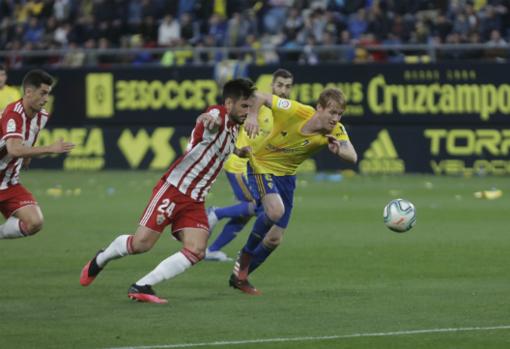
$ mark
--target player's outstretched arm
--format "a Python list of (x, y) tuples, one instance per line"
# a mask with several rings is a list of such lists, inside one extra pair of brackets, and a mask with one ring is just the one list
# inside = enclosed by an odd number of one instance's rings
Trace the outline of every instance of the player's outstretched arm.
[(337, 140), (333, 135), (328, 135), (328, 147), (331, 152), (346, 161), (353, 163), (357, 163), (357, 154), (351, 142), (346, 140)]
[(262, 105), (266, 105), (267, 107), (271, 108), (272, 102), (272, 95), (267, 93), (256, 91), (255, 94), (255, 100), (253, 105), (250, 109), (248, 116), (243, 126), (246, 132), (250, 138), (254, 138), (258, 135), (259, 131), (258, 116), (259, 110)]
[(21, 138), (9, 138), (6, 142), (6, 146), (8, 154), (14, 157), (25, 157), (40, 156), (52, 154), (69, 153), (75, 146), (75, 144), (68, 142), (64, 142), (63, 139), (60, 139), (56, 142), (52, 144), (47, 146), (43, 146), (29, 147), (24, 145)]
[(269, 93), (259, 92), (261, 91), (256, 91), (255, 93), (256, 101), (255, 103), (260, 107), (261, 105), (265, 105), (266, 107), (271, 108), (272, 107), (272, 103), (273, 95)]

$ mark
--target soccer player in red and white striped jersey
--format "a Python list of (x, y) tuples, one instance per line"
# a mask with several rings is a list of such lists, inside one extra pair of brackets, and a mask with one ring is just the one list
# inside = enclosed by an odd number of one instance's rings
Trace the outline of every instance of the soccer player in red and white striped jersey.
[(235, 79), (226, 83), (223, 89), (224, 104), (210, 107), (198, 118), (187, 149), (184, 154), (173, 163), (154, 188), (152, 195), (140, 221), (139, 226), (134, 235), (120, 235), (103, 251), (98, 252), (83, 268), (80, 277), (80, 284), (86, 287), (90, 284), (109, 261), (128, 255), (142, 253), (151, 249), (158, 240), (166, 226), (171, 225), (174, 237), (183, 243), (182, 249), (165, 259), (153, 270), (130, 287), (127, 295), (132, 299), (144, 302), (163, 303), (168, 301), (155, 295), (152, 286), (162, 281), (175, 277), (203, 259), (209, 234), (209, 228), (204, 203), (205, 198), (222, 167), (224, 161), (232, 151), (246, 158), (249, 149), (236, 149), (235, 145), (240, 125), (244, 123), (249, 110), (252, 106), (255, 88), (252, 82), (246, 79)]
[(26, 74), (23, 80), (23, 98), (7, 105), (0, 119), (0, 211), (6, 219), (5, 223), (0, 226), (0, 239), (7, 239), (18, 238), (32, 235), (41, 230), (43, 223), (43, 217), (40, 207), (30, 191), (20, 184), (19, 175), (22, 166), (28, 166), (31, 157), (41, 155), (67, 153), (72, 150), (74, 144), (60, 140), (48, 146), (34, 146), (39, 132), (47, 123), (49, 115), (43, 108), (48, 99), (54, 80), (49, 74), (41, 70), (32, 70)]

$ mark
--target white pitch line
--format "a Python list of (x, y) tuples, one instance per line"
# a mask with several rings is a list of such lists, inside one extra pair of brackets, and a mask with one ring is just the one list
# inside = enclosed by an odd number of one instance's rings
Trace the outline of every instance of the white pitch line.
[(116, 347), (106, 348), (107, 349), (166, 349), (187, 348), (209, 346), (225, 346), (232, 345), (255, 344), (265, 343), (288, 342), (313, 341), (340, 339), (358, 338), (365, 337), (378, 337), (395, 336), (419, 334), (436, 333), (461, 332), (501, 330), (510, 329), (510, 325), (500, 325), (502, 326), (482, 327), (441, 328), (387, 332), (362, 333), (358, 333), (343, 335), (319, 336), (273, 338), (262, 339), (222, 341), (195, 343), (170, 344), (143, 346)]

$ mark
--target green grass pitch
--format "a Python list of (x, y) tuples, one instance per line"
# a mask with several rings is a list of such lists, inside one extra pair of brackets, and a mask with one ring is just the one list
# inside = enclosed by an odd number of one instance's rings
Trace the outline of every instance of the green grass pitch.
[[(260, 297), (250, 297), (227, 287), (227, 280), (232, 267), (230, 263), (202, 262), (177, 278), (155, 286), (158, 294), (169, 299), (169, 305), (139, 304), (127, 299), (127, 287), (180, 247), (167, 233), (149, 253), (112, 262), (89, 288), (80, 287), (78, 280), (81, 268), (98, 249), (104, 247), (119, 234), (133, 232), (160, 173), (136, 171), (89, 173), (50, 171), (30, 171), (22, 175), (24, 183), (38, 198), (46, 218), (44, 230), (32, 239), (0, 240), (0, 348), (113, 348), (117, 347), (182, 348), (184, 343), (201, 344), (200, 348), (422, 348), (510, 348), (510, 329), (452, 331), (443, 329), (510, 326), (510, 183), (507, 178), (487, 177), (460, 178), (423, 176), (373, 177), (354, 176), (338, 182), (316, 181), (313, 175), (300, 175), (292, 220), (282, 245), (252, 277), (253, 283), (265, 293)], [(408, 233), (398, 234), (388, 230), (383, 226), (382, 211), (385, 204), (396, 197), (405, 197), (417, 206), (417, 225)], [(207, 204), (222, 205), (233, 203), (233, 199), (225, 178), (221, 175)], [(504, 195), (496, 200), (474, 199), (473, 192), (494, 187), (504, 190)], [(231, 256), (245, 243), (246, 230), (224, 250)], [(422, 333), (398, 332), (426, 330)]]

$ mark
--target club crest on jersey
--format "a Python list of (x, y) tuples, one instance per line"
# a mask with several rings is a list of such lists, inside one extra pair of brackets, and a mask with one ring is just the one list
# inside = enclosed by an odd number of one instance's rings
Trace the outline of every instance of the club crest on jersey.
[(157, 225), (159, 225), (163, 224), (163, 223), (165, 219), (165, 218), (164, 214), (158, 214), (156, 220)]
[(210, 110), (209, 109), (208, 114), (214, 117), (218, 117), (220, 114), (220, 110), (215, 108)]
[(291, 104), (292, 103), (288, 100), (284, 99), (278, 99), (277, 106), (278, 108), (283, 109), (285, 110), (290, 108)]
[(11, 133), (16, 131), (16, 123), (14, 119), (10, 119), (7, 123), (6, 131), (7, 133)]

